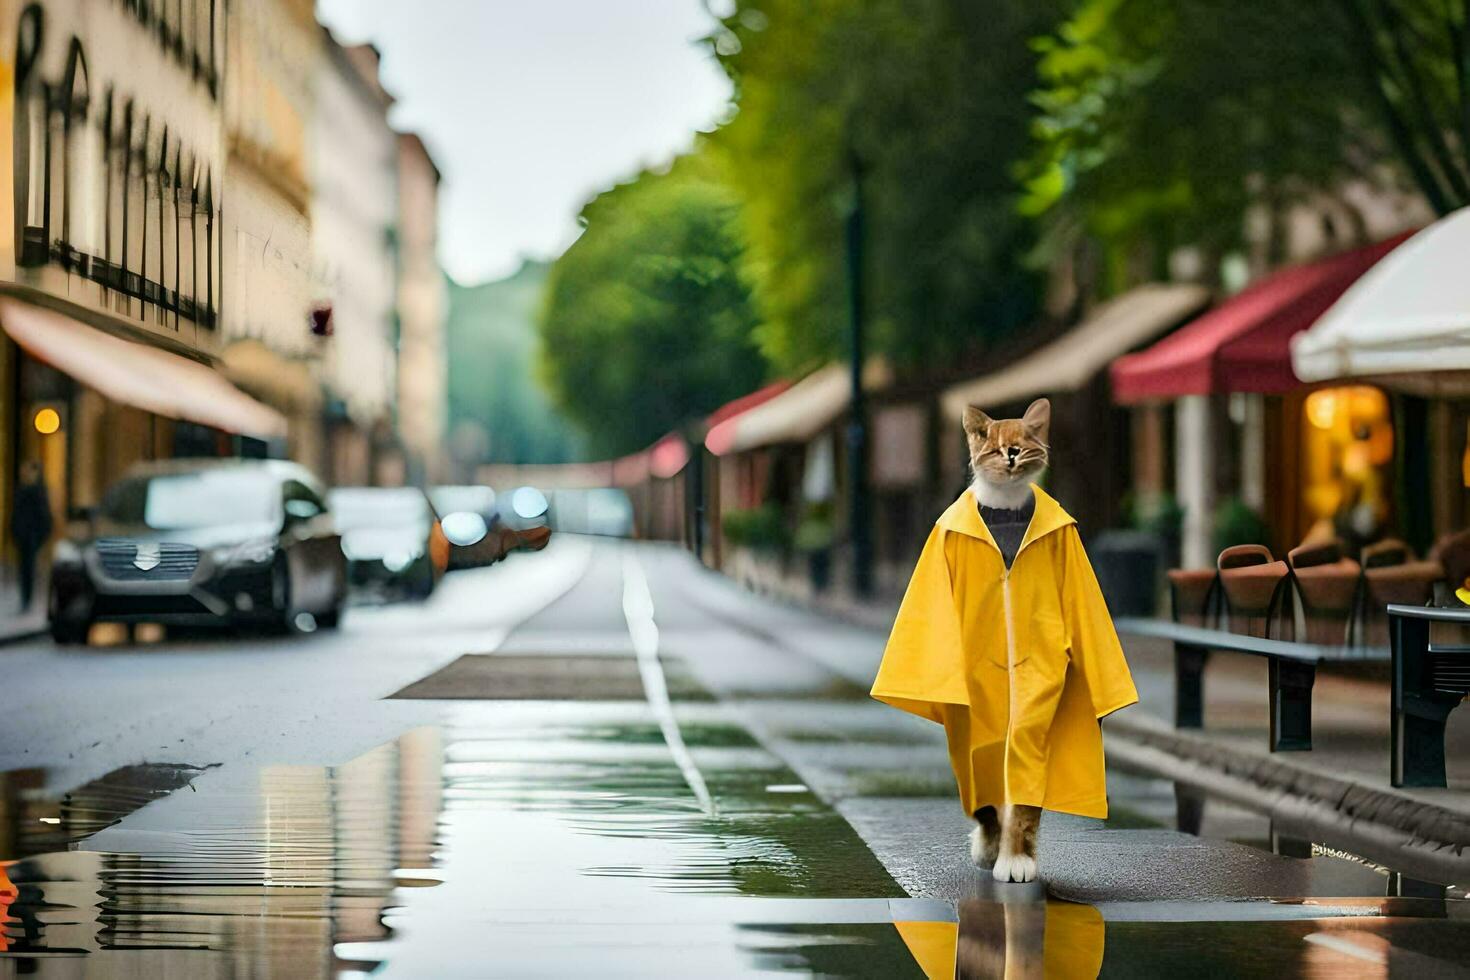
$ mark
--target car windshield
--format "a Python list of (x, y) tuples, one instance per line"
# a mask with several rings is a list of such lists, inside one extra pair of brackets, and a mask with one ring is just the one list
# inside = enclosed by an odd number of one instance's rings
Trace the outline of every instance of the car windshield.
[(120, 524), (141, 525), (157, 530), (184, 530), (278, 521), (280, 509), (280, 492), (277, 480), (265, 474), (238, 470), (221, 470), (133, 477), (119, 482), (107, 494), (102, 507), (103, 517)]
[(427, 501), (422, 493), (413, 489), (360, 489), (334, 491), (330, 498), (331, 509), (336, 516), (339, 528), (346, 530), (366, 528), (416, 528), (426, 531), (430, 520)]
[(440, 486), (429, 489), (429, 495), (437, 512), (444, 516), (457, 512), (469, 512), (487, 515), (494, 513), (496, 504), (496, 495), (491, 488), (484, 486)]

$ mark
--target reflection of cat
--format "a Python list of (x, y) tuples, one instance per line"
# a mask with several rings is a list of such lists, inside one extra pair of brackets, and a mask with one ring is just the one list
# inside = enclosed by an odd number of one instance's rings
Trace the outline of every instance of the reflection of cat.
[[(1048, 436), (1050, 405), (1047, 399), (1034, 400), (1020, 419), (994, 420), (973, 405), (965, 411), (963, 422), (969, 448), (973, 480), (971, 489), (980, 506), (982, 515), (1009, 567), (1024, 538), (1035, 505), (1030, 486), (1047, 466), (1049, 457)], [(1031, 881), (1037, 875), (1036, 836), (1041, 811), (1039, 807), (1013, 804), (999, 814), (994, 806), (985, 806), (974, 815), (978, 823), (971, 836), (971, 856), (977, 866), (992, 867), (997, 880)]]
[(1105, 923), (1094, 906), (1055, 901), (994, 901), (970, 899), (959, 903), (954, 976), (966, 980), (973, 978), (1006, 978), (1010, 980), (1040, 980), (1051, 977), (1097, 977), (1102, 966), (1105, 942)]

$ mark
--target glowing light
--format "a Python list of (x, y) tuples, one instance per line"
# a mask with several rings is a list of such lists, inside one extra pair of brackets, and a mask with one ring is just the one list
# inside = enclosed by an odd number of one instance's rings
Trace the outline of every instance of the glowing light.
[(33, 421), (35, 430), (42, 435), (50, 435), (60, 430), (61, 420), (59, 414), (55, 409), (47, 407), (39, 410), (35, 415)]
[(1305, 407), (1305, 412), (1311, 424), (1320, 429), (1328, 429), (1332, 428), (1337, 411), (1338, 403), (1337, 393), (1330, 389), (1313, 392), (1307, 399)]

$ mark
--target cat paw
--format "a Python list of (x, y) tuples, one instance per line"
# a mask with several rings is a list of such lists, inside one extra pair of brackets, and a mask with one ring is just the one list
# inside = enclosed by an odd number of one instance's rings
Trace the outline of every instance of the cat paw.
[(990, 868), (996, 863), (999, 847), (998, 841), (995, 837), (986, 834), (983, 828), (977, 824), (971, 831), (969, 836), (970, 854), (973, 864), (980, 868)]
[(1037, 878), (1037, 861), (1035, 857), (1023, 854), (1001, 854), (995, 862), (992, 875), (999, 882), (1030, 882)]

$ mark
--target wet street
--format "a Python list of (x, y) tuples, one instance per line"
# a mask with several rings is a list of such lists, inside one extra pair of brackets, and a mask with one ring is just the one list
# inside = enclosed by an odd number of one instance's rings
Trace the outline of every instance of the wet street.
[(970, 866), (939, 730), (865, 698), (883, 636), (750, 595), (671, 548), (560, 536), (545, 552), (450, 576), (427, 604), (353, 609), (338, 632), (233, 640), (203, 636), (62, 650), (43, 640), (1, 648), (0, 803), (0, 977), (575, 976), (1181, 976), (1437, 977), (1470, 971), (1470, 913), (1457, 890), (1419, 890), (1392, 872), (1300, 842), (1272, 848), (1270, 825), (1247, 810), (1178, 796), (1172, 785), (1136, 772), (1111, 774), (1112, 817), (1105, 823), (1048, 814), (1042, 829), (1042, 874), (1048, 885), (999, 885)]

